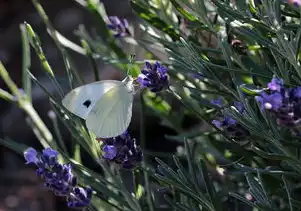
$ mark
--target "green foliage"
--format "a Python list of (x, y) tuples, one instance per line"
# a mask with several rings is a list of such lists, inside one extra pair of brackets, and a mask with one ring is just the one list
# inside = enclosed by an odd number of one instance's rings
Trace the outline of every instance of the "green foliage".
[[(99, 39), (94, 39), (83, 25), (76, 32), (79, 44), (72, 42), (58, 32), (53, 26), (42, 6), (37, 0), (31, 1), (42, 18), (50, 36), (54, 41), (62, 56), (70, 89), (85, 83), (81, 74), (76, 69), (69, 54), (70, 49), (89, 59), (91, 72), (96, 80), (101, 80), (96, 60), (101, 59), (105, 62), (126, 73), (128, 69), (129, 55), (124, 46), (128, 44), (135, 49), (142, 48), (147, 52), (142, 56), (152, 61), (158, 60), (169, 68), (170, 86), (167, 91), (155, 94), (149, 91), (142, 92), (140, 97), (141, 117), (140, 137), (137, 137), (144, 152), (144, 159), (141, 165), (129, 172), (102, 161), (102, 148), (81, 120), (71, 115), (62, 105), (63, 89), (57, 81), (56, 72), (48, 62), (38, 35), (28, 23), (20, 24), (23, 52), (22, 81), (23, 94), (12, 80), (4, 66), (0, 62), (0, 75), (10, 91), (0, 90), (0, 98), (19, 106), (29, 117), (28, 122), (43, 147), (51, 147), (60, 153), (62, 161), (72, 163), (74, 170), (82, 184), (89, 184), (93, 189), (93, 202), (89, 209), (94, 210), (164, 210), (195, 210), (206, 211), (243, 210), (250, 206), (259, 210), (301, 210), (299, 179), (301, 175), (301, 149), (300, 139), (295, 133), (299, 128), (280, 127), (273, 115), (265, 110), (261, 111), (254, 97), (267, 90), (266, 85), (274, 76), (283, 79), (286, 86), (292, 87), (301, 86), (300, 47), (301, 34), (300, 21), (301, 9), (286, 2), (278, 0), (246, 1), (214, 0), (131, 0), (131, 7), (140, 19), (141, 37), (123, 37), (116, 39), (108, 28), (108, 17), (101, 1), (76, 1), (95, 17), (102, 33)], [(166, 135), (166, 139), (174, 142), (180, 148), (175, 154), (153, 152), (146, 148), (145, 130), (147, 126), (146, 115), (153, 115), (160, 119), (159, 124), (174, 130), (177, 135)], [(31, 85), (33, 81), (47, 94), (53, 113), (51, 117), (53, 132), (48, 129), (33, 107), (31, 96)], [(31, 63), (30, 46), (41, 61), (41, 69), (55, 85), (59, 97), (53, 96), (31, 72)], [(212, 120), (222, 116), (229, 116), (249, 133), (239, 138), (232, 136), (224, 129), (212, 124)], [(21, 153), (26, 147), (17, 140), (1, 139), (0, 143)], [(58, 126), (60, 122), (64, 124), (73, 140), (71, 150), (67, 147)], [(133, 61), (130, 73), (135, 79), (139, 74), (144, 61)], [(82, 157), (85, 152), (93, 164), (98, 166), (99, 171), (90, 169)], [(197, 123), (191, 127), (186, 127), (185, 118), (197, 118)], [(210, 102), (221, 96), (223, 97), (223, 108)], [(232, 104), (237, 101), (242, 102), (245, 112), (240, 112)], [(165, 195), (164, 202), (155, 200), (157, 194)], [(154, 156), (158, 166), (153, 166), (151, 160)], [(165, 190), (157, 191), (158, 185)], [(124, 179), (130, 177), (131, 182)]]

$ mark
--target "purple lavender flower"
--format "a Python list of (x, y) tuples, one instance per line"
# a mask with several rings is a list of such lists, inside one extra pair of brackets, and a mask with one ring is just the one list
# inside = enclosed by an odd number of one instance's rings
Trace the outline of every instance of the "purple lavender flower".
[(56, 195), (61, 196), (67, 197), (68, 201), (68, 205), (69, 207), (69, 199), (72, 198), (72, 202), (75, 202), (70, 204), (73, 207), (78, 204), (78, 205), (81, 203), (74, 203), (77, 202), (81, 202), (82, 206), (79, 207), (87, 206), (91, 200), (91, 189), (86, 189), (80, 188), (84, 191), (90, 191), (86, 192), (87, 198), (85, 199), (77, 197), (76, 192), (79, 187), (77, 187), (77, 177), (73, 175), (72, 170), (72, 166), (69, 164), (62, 164), (58, 163), (57, 157), (59, 153), (57, 151), (50, 148), (47, 148), (42, 151), (42, 153), (38, 153), (34, 148), (28, 148), (24, 153), (24, 157), (26, 161), (26, 164), (34, 163), (38, 168), (35, 172), (44, 179), (44, 186), (53, 191)]
[[(220, 116), (220, 120), (213, 120), (212, 123), (213, 124), (218, 128), (225, 131), (226, 134), (231, 138), (240, 139), (245, 137), (249, 135), (249, 132), (243, 127), (234, 119), (232, 117), (224, 115), (226, 116)], [(238, 102), (234, 102), (233, 104), (236, 109), (241, 113), (245, 112), (244, 111), (244, 108), (242, 103)]]
[(28, 148), (24, 153), (25, 160), (27, 161), (26, 164), (33, 163), (35, 163), (35, 165), (38, 161), (37, 155), (37, 151), (36, 150), (32, 148)]
[(277, 91), (279, 92), (282, 87), (283, 87), (284, 83), (283, 79), (273, 78), (271, 82), (269, 83), (268, 84), (268, 88), (273, 91)]
[(163, 90), (168, 88), (169, 84), (169, 79), (167, 74), (168, 68), (164, 66), (160, 65), (161, 64), (157, 61), (156, 63), (152, 65), (148, 62), (145, 62), (145, 66), (144, 67), (139, 75), (137, 80), (141, 87), (146, 87), (150, 89), (150, 91), (155, 92), (159, 92)]
[(233, 104), (236, 109), (241, 113), (243, 113), (245, 109), (243, 103), (237, 101), (236, 100)]
[(103, 144), (103, 153), (104, 151), (103, 157), (104, 159), (112, 161), (118, 164), (121, 164), (123, 168), (131, 169), (132, 168), (140, 162), (142, 161), (143, 154), (139, 146), (136, 145), (136, 140), (130, 136), (128, 132), (127, 131), (122, 134), (122, 135), (112, 138), (102, 140)]
[(129, 30), (129, 25), (127, 20), (125, 19), (120, 19), (116, 16), (110, 16), (109, 18), (110, 24), (107, 25), (109, 29), (111, 29), (114, 33), (115, 38), (122, 37), (124, 37), (131, 34)]
[(222, 99), (223, 101), (222, 97), (218, 97), (217, 99), (211, 100), (211, 104), (212, 104), (220, 108), (222, 107)]
[(263, 92), (262, 92), (260, 96), (256, 96), (255, 99), (259, 102), (261, 106), (260, 105), (261, 110), (268, 109), (277, 110), (282, 104), (283, 98), (281, 94), (276, 92), (269, 95), (267, 93)]
[(217, 127), (221, 129), (224, 127), (226, 127), (236, 124), (236, 120), (233, 119), (233, 118), (226, 116), (220, 121), (221, 120), (213, 120), (212, 123), (213, 124)]
[(105, 145), (103, 148), (104, 155), (102, 156), (106, 159), (112, 160), (116, 157), (117, 153), (117, 148), (113, 145)]
[(281, 79), (277, 79), (273, 78), (271, 82), (268, 85), (269, 91), (267, 92), (264, 91), (259, 94), (261, 95), (254, 98), (259, 102), (261, 110), (266, 110), (272, 113), (276, 119), (278, 125), (283, 125), (293, 127), (300, 125), (301, 121), (301, 87), (289, 88), (284, 87), (283, 80)]

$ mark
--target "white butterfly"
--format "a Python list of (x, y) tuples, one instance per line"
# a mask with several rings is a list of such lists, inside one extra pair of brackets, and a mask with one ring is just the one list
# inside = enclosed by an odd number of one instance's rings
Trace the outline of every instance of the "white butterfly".
[(132, 108), (134, 89), (132, 77), (128, 76), (123, 81), (109, 80), (105, 80), (92, 83), (75, 88), (66, 95), (62, 101), (63, 106), (72, 113), (86, 120), (86, 126), (91, 131), (99, 138), (106, 138), (115, 137), (122, 134), (128, 127), (130, 123), (132, 115)]

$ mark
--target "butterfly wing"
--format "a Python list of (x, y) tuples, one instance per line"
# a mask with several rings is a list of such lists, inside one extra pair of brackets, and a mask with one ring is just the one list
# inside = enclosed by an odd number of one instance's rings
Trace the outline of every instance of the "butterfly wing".
[(88, 129), (95, 133), (96, 137), (101, 138), (105, 138), (114, 137), (122, 134), (128, 127), (130, 123), (132, 115), (132, 111), (133, 95), (126, 86), (125, 83), (124, 85), (112, 88), (112, 89), (104, 94), (92, 109), (88, 115), (86, 120), (86, 124)]
[(67, 109), (72, 113), (84, 119), (86, 119), (88, 115), (91, 110), (103, 95), (111, 89), (115, 87), (121, 86), (124, 84), (120, 81), (110, 80), (103, 80), (105, 81), (100, 81), (81, 86), (74, 89), (67, 94), (62, 101), (63, 106)]

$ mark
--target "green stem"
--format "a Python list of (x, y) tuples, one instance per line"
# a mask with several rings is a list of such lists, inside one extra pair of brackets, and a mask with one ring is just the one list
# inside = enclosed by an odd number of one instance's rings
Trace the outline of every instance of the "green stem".
[[(49, 130), (48, 129), (35, 110), (30, 102), (28, 101), (27, 96), (23, 96), (23, 95), (20, 91), (17, 86), (10, 77), (2, 62), (0, 62), (0, 75), (4, 81), (5, 83), (13, 94), (13, 95), (17, 97), (17, 101), (20, 108), (24, 110), (29, 117), (30, 117), (34, 124), (36, 126), (43, 138), (43, 140), (40, 140), (43, 147), (49, 147), (50, 143), (54, 144), (53, 143), (53, 137)], [(5, 94), (8, 96), (10, 95)]]
[(31, 96), (31, 79), (29, 75), (28, 74), (31, 64), (31, 60), (30, 47), (28, 33), (27, 33), (25, 24), (21, 24), (20, 26), (22, 43), (22, 51), (23, 49), (22, 56), (22, 83), (25, 92), (29, 101), (32, 101)]
[(5, 83), (8, 87), (13, 95), (17, 97), (19, 99), (23, 98), (23, 96), (20, 92), (20, 91), (16, 85), (12, 80), (9, 75), (2, 62), (0, 60), (0, 75), (4, 81)]
[(5, 100), (10, 102), (14, 101), (14, 99), (13, 95), (12, 95), (6, 91), (0, 88), (0, 98), (4, 99)]

